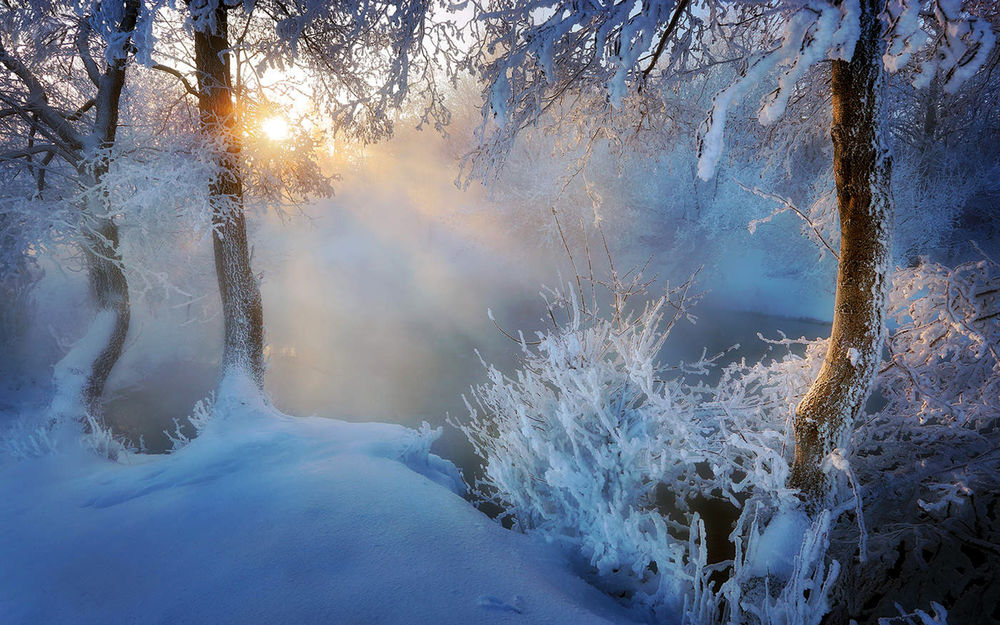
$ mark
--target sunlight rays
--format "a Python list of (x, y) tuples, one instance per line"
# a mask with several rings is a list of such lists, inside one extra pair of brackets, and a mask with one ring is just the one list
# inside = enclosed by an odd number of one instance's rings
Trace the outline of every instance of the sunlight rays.
[(264, 119), (261, 123), (261, 130), (264, 136), (274, 142), (280, 142), (288, 139), (291, 133), (289, 125), (286, 119), (278, 114)]

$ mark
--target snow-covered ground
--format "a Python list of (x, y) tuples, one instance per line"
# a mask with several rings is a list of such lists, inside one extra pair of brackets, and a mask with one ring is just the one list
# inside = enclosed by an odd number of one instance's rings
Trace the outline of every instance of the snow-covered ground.
[(198, 438), (169, 456), (125, 456), (119, 464), (101, 458), (72, 442), (62, 441), (54, 452), (26, 459), (0, 458), (0, 621), (6, 625), (29, 624), (205, 623), (452, 624), (498, 623), (578, 625), (631, 622), (623, 608), (579, 578), (553, 547), (505, 529), (476, 510), (458, 494), (464, 487), (453, 465), (428, 452), (436, 433), (383, 424), (354, 424), (320, 418), (297, 418), (283, 415), (244, 391), (224, 385), (214, 415)]

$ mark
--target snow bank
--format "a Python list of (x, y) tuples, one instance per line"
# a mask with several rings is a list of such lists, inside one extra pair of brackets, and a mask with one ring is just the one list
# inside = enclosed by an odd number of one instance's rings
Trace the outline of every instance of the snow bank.
[(454, 465), (428, 452), (437, 432), (380, 424), (354, 424), (319, 418), (289, 418), (260, 401), (251, 401), (237, 382), (221, 386), (214, 416), (196, 440), (167, 457), (128, 456), (132, 464), (114, 464), (72, 445), (47, 456), (0, 463), (0, 610), (5, 624), (50, 623), (334, 623), (476, 624), (495, 623), (592, 624), (628, 621), (618, 605), (573, 575), (553, 548), (501, 528), (455, 494), (465, 489)]
[(795, 509), (781, 511), (769, 522), (757, 541), (753, 542), (745, 560), (750, 576), (759, 577), (771, 576), (775, 579), (784, 582), (793, 576), (795, 565), (795, 559), (799, 554), (806, 535), (810, 528), (811, 521), (804, 511)]

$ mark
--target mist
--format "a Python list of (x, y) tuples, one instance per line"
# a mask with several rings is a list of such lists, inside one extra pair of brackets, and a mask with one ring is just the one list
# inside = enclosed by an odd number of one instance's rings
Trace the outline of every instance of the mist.
[[(608, 278), (611, 261), (622, 272), (645, 264), (652, 291), (683, 282), (698, 270), (694, 290), (702, 299), (664, 347), (664, 360), (682, 360), (729, 350), (720, 365), (742, 357), (759, 358), (768, 348), (755, 334), (818, 337), (829, 331), (823, 314), (832, 307), (833, 263), (815, 271), (808, 260), (795, 272), (773, 269), (764, 250), (778, 242), (816, 256), (811, 244), (797, 235), (793, 220), (752, 234), (743, 227), (729, 228), (723, 240), (674, 221), (670, 210), (637, 219), (635, 189), (621, 182), (612, 166), (590, 177), (602, 198), (598, 207), (577, 181), (553, 195), (549, 181), (564, 172), (568, 161), (536, 150), (522, 155), (520, 168), (507, 171), (490, 191), (481, 184), (456, 185), (462, 140), (404, 128), (389, 142), (330, 160), (340, 176), (334, 197), (291, 208), (280, 214), (259, 212), (250, 218), (253, 267), (261, 278), (267, 341), (267, 389), (276, 408), (292, 414), (442, 427), (447, 415), (464, 415), (463, 393), (486, 379), (480, 357), (503, 368), (515, 364), (521, 347), (494, 328), (488, 309), (507, 333), (529, 336), (546, 324), (542, 285), (576, 288), (575, 273), (592, 272), (597, 281)], [(137, 297), (125, 353), (109, 380), (107, 413), (116, 430), (153, 452), (170, 447), (164, 430), (185, 429), (186, 416), (217, 384), (222, 325), (208, 236), (193, 236), (181, 226), (153, 241), (122, 225), (125, 260), (144, 269), (130, 286)], [(45, 276), (35, 291), (35, 318), (27, 335), (36, 346), (22, 371), (43, 397), (48, 368), (84, 328), (76, 311), (88, 307), (86, 277), (64, 258), (45, 264)], [(470, 472), (478, 462), (463, 436), (446, 425), (437, 451)], [(605, 252), (593, 223), (597, 213), (610, 248)], [(562, 236), (551, 215), (555, 206)]]
[[(815, 257), (811, 243), (798, 236), (794, 220), (751, 234), (743, 227), (729, 229), (724, 241), (676, 222), (669, 211), (636, 220), (635, 189), (621, 183), (612, 167), (591, 177), (602, 197), (596, 208), (578, 183), (553, 196), (547, 180), (565, 170), (567, 160), (544, 155), (504, 174), (491, 191), (479, 184), (457, 186), (462, 141), (404, 128), (392, 141), (331, 161), (340, 176), (334, 197), (287, 209), (283, 214), (257, 212), (250, 220), (253, 265), (261, 280), (267, 336), (267, 389), (276, 407), (290, 414), (323, 416), (352, 421), (386, 421), (418, 426), (424, 421), (446, 430), (435, 451), (473, 472), (478, 462), (463, 435), (444, 424), (446, 415), (464, 416), (463, 393), (486, 379), (480, 357), (505, 369), (515, 364), (521, 348), (493, 326), (488, 309), (507, 333), (529, 337), (546, 324), (542, 286), (577, 288), (574, 274), (592, 271), (597, 281), (609, 276), (609, 262), (593, 222), (597, 210), (613, 261), (620, 272), (645, 264), (652, 291), (683, 282), (699, 269), (693, 290), (703, 298), (664, 346), (663, 360), (690, 360), (730, 349), (720, 363), (762, 356), (768, 348), (755, 334), (821, 337), (829, 331), (823, 315), (832, 306), (833, 263), (815, 271), (807, 261), (795, 272), (769, 267), (764, 250), (779, 241)], [(163, 430), (186, 429), (185, 417), (217, 384), (222, 325), (208, 236), (193, 236), (182, 225), (152, 241), (124, 223), (122, 227), (126, 260), (144, 270), (130, 285), (137, 297), (126, 349), (108, 384), (107, 413), (115, 428), (150, 451), (162, 452), (171, 444)], [(49, 367), (84, 329), (77, 311), (89, 305), (85, 275), (64, 258), (45, 264), (45, 276), (35, 291), (35, 318), (27, 335), (35, 346), (21, 372), (44, 398)], [(559, 235), (551, 214), (555, 206), (564, 235)], [(168, 285), (183, 284), (183, 292)]]

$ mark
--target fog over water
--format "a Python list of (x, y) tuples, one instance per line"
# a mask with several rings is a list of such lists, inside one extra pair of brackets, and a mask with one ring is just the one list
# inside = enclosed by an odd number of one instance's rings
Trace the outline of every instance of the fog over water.
[[(442, 426), (446, 414), (465, 415), (461, 394), (486, 379), (476, 351), (509, 372), (520, 348), (495, 329), (486, 312), (489, 308), (506, 331), (530, 334), (543, 326), (544, 306), (539, 289), (572, 278), (573, 271), (561, 242), (553, 236), (547, 203), (512, 205), (502, 187), (519, 181), (507, 179), (491, 194), (476, 184), (463, 191), (454, 185), (457, 168), (447, 142), (429, 133), (409, 132), (344, 168), (336, 197), (315, 202), (282, 216), (257, 215), (250, 221), (254, 269), (261, 274), (269, 361), (266, 386), (276, 407), (290, 414)], [(169, 444), (162, 431), (174, 418), (183, 419), (216, 383), (222, 329), (208, 238), (202, 237), (188, 252), (159, 268), (188, 286), (186, 296), (157, 297), (155, 289), (137, 293), (128, 346), (108, 385), (108, 411), (113, 423), (155, 452)], [(782, 276), (760, 278), (761, 249), (735, 249), (700, 274), (696, 289), (709, 292), (694, 310), (698, 323), (681, 323), (664, 347), (665, 359), (696, 359), (704, 347), (711, 354), (741, 343), (727, 358), (759, 357), (766, 349), (755, 334), (818, 337), (829, 332), (826, 323), (802, 320), (832, 306), (833, 266), (827, 289)], [(645, 274), (677, 284), (710, 258), (698, 259), (696, 244), (676, 254), (638, 223), (617, 218), (615, 194), (604, 194), (605, 232), (619, 268), (653, 257)], [(68, 329), (85, 321), (64, 304), (70, 292), (85, 307), (86, 291), (81, 275), (51, 268), (37, 295), (44, 326)], [(468, 471), (477, 464), (461, 434), (448, 426), (436, 449)], [(569, 244), (582, 264), (582, 238), (570, 231)], [(598, 277), (607, 266), (592, 249)], [(783, 309), (790, 318), (766, 314)], [(156, 258), (145, 258), (147, 265), (157, 268)], [(526, 189), (513, 189), (523, 199)]]

